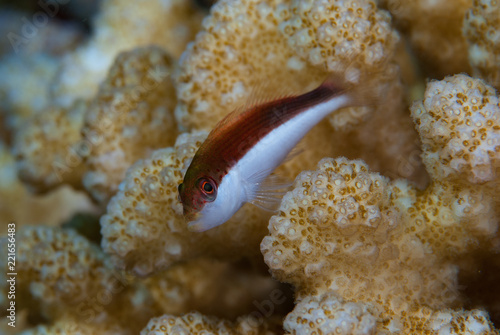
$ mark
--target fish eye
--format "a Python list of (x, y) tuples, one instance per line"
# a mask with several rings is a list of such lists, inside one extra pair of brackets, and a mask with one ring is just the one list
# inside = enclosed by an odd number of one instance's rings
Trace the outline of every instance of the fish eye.
[(214, 182), (212, 180), (205, 178), (201, 178), (199, 181), (199, 187), (202, 192), (206, 197), (207, 195), (207, 199), (211, 201), (215, 200), (216, 191), (216, 187)]
[(208, 181), (204, 181), (202, 185), (203, 190), (208, 194), (212, 194), (214, 192), (214, 188), (213, 187)]

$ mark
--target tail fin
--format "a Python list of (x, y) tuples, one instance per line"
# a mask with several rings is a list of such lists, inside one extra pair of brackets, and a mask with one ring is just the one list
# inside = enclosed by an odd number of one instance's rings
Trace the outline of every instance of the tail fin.
[(347, 94), (350, 98), (349, 106), (353, 107), (360, 106), (374, 107), (381, 104), (385, 95), (389, 88), (389, 84), (397, 75), (397, 66), (394, 64), (389, 64), (383, 63), (379, 70), (367, 71), (362, 71), (352, 65), (342, 71), (331, 72), (321, 85), (326, 88), (337, 94)]

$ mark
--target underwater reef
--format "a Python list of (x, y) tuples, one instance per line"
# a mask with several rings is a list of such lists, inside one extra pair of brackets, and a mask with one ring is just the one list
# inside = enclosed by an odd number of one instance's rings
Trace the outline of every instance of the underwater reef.
[[(500, 334), (500, 0), (446, 0), (424, 1), (380, 0), (196, 0), (86, 1), (47, 0), (34, 6), (25, 1), (17, 8), (0, 7), (0, 265), (0, 334), (146, 334), (237, 334)], [(308, 133), (299, 145), (301, 151), (274, 172), (293, 183), (276, 212), (268, 212), (246, 203), (228, 222), (200, 234), (188, 231), (177, 190), (193, 157), (211, 129), (228, 113), (257, 101), (306, 92), (333, 76), (348, 87), (368, 87), (375, 101), (335, 111)]]

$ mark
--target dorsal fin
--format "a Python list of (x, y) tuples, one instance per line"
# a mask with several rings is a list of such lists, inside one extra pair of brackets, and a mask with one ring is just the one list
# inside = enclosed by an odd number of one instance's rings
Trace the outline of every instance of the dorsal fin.
[(253, 107), (261, 105), (272, 101), (300, 95), (317, 87), (315, 84), (310, 84), (298, 90), (292, 90), (286, 85), (281, 85), (271, 79), (258, 79), (254, 80), (254, 84), (249, 83), (245, 83), (244, 86), (249, 86), (249, 94), (241, 99), (236, 105), (230, 113), (232, 118)]

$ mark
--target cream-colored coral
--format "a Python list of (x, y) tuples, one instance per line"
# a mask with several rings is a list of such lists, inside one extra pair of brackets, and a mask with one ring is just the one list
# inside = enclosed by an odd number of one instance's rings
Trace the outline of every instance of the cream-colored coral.
[[(17, 312), (22, 313), (28, 307), (31, 315), (44, 317), (49, 324), (31, 329), (29, 333), (55, 333), (66, 328), (66, 334), (79, 331), (83, 334), (94, 334), (96, 329), (112, 333), (131, 334), (143, 327), (152, 316), (164, 313), (183, 314), (195, 309), (211, 315), (233, 319), (256, 310), (270, 298), (276, 303), (266, 317), (279, 320), (283, 313), (283, 309), (292, 301), (287, 301), (287, 289), (263, 273), (247, 268), (245, 264), (231, 264), (204, 258), (178, 264), (161, 273), (147, 279), (140, 279), (127, 276), (112, 268), (109, 257), (96, 246), (74, 231), (53, 227), (40, 226), (19, 228), (16, 235), (17, 256), (16, 269), (20, 275), (16, 279)], [(0, 305), (6, 307), (8, 284), (3, 271)], [(4, 237), (0, 242), (1, 249), (5, 250), (8, 240)]]
[(68, 219), (74, 214), (78, 212), (86, 212), (95, 213), (96, 209), (86, 195), (80, 192), (75, 192), (66, 186), (44, 195), (33, 195), (27, 187), (18, 179), (17, 174), (16, 162), (8, 147), (0, 140), (0, 221), (4, 223), (0, 227), (0, 234), (4, 234), (7, 230), (7, 223), (14, 222), (19, 229), (23, 225), (49, 222), (57, 225)]
[[(71, 53), (65, 55), (51, 88), (51, 93), (55, 103), (59, 105), (68, 106), (77, 98), (91, 98), (97, 91), (97, 86), (104, 78), (107, 71), (118, 53), (134, 48), (154, 44), (161, 46), (176, 57), (180, 56), (186, 45), (194, 36), (198, 30), (202, 15), (190, 2), (179, 0), (162, 1), (158, 0), (146, 0), (138, 2), (123, 2), (115, 0), (106, 0), (101, 2), (101, 10), (94, 20), (93, 27), (94, 35), (84, 44)], [(126, 25), (123, 21), (124, 17), (128, 18)]]
[(488, 335), (494, 335), (498, 333), (489, 320), (488, 314), (480, 310), (465, 311), (461, 310), (444, 310), (436, 312), (428, 308), (423, 308), (404, 315), (400, 323), (395, 323), (384, 321), (385, 325), (381, 328), (381, 323), (377, 323), (373, 306), (361, 303), (343, 302), (330, 293), (320, 297), (308, 297), (299, 302), (295, 310), (287, 316), (284, 322), (284, 328), (291, 334), (351, 334), (355, 335), (366, 334), (454, 334), (471, 335), (475, 334)]
[[(72, 230), (67, 230), (56, 227), (34, 226), (20, 228), (16, 233), (16, 270), (20, 275), (16, 277), (16, 296), (19, 300), (16, 306), (19, 311), (27, 307), (33, 315), (41, 316), (50, 321), (64, 319), (66, 315), (78, 315), (83, 322), (82, 326), (93, 328), (100, 326), (119, 325), (121, 320), (128, 319), (127, 326), (121, 329), (124, 334), (140, 329), (148, 319), (159, 311), (154, 309), (148, 295), (141, 292), (141, 288), (113, 268), (108, 257), (96, 246)], [(3, 237), (0, 242), (3, 251), (7, 246), (7, 238)], [(2, 291), (8, 283), (2, 280)], [(3, 267), (7, 267), (4, 260)]]
[[(62, 310), (82, 300), (88, 295), (92, 296), (97, 294), (99, 290), (112, 291), (120, 282), (113, 277), (113, 271), (103, 253), (85, 239), (72, 230), (64, 230), (54, 227), (38, 227), (34, 226), (18, 229), (16, 236), (17, 245), (16, 256), (16, 265), (17, 271), (23, 274), (17, 281), (19, 288), (18, 293), (22, 294), (22, 289), (27, 289), (34, 299), (38, 299), (44, 306)], [(4, 238), (1, 243), (5, 245), (8, 241)], [(48, 308), (42, 312), (48, 312)]]
[(85, 173), (83, 179), (85, 189), (99, 202), (105, 204), (117, 190), (118, 185), (125, 175), (125, 171), (137, 160), (146, 156), (151, 150), (174, 144), (177, 133), (173, 112), (176, 102), (175, 93), (170, 76), (174, 61), (161, 47), (151, 47), (139, 48), (118, 55), (105, 80), (100, 86), (99, 92), (92, 102), (85, 116), (85, 123), (82, 128), (83, 137), (88, 148)]
[(76, 188), (85, 188), (88, 193), (103, 206), (117, 190), (118, 185), (124, 177), (126, 169), (138, 159), (146, 156), (152, 150), (173, 144), (177, 135), (173, 111), (176, 102), (175, 93), (170, 77), (173, 61), (169, 55), (159, 47), (151, 46), (132, 50), (119, 55), (111, 68), (96, 97), (89, 102), (77, 101), (69, 108), (50, 108), (26, 121), (16, 133), (15, 147), (20, 178), (39, 191), (46, 191), (62, 184), (69, 184)]
[(287, 38), (287, 42), (300, 57), (307, 60), (311, 64), (325, 69), (329, 72), (347, 71), (345, 79), (358, 83), (360, 72), (379, 72), (381, 66), (385, 66), (394, 52), (395, 45), (398, 40), (398, 33), (391, 28), (389, 14), (378, 9), (373, 1), (341, 1), (317, 0), (315, 1), (293, 1), (290, 6), (282, 5), (278, 8), (280, 20), (279, 29)]
[(20, 56), (17, 54), (8, 54), (2, 58), (2, 62), (0, 62), (0, 113), (6, 113), (7, 124), (10, 128), (18, 126), (26, 119), (37, 113), (42, 113), (44, 109), (48, 107), (50, 103), (50, 99), (47, 88), (57, 69), (57, 57), (45, 54), (36, 54), (29, 57), (25, 55)]
[(101, 217), (102, 246), (105, 252), (109, 253), (117, 266), (129, 269), (143, 275), (165, 268), (177, 261), (190, 259), (201, 255), (229, 259), (248, 257), (254, 260), (259, 259), (258, 244), (265, 233), (265, 229), (269, 214), (249, 204), (246, 205), (225, 224), (203, 233), (195, 234), (187, 230), (187, 225), (182, 215), (182, 205), (179, 201), (177, 187), (182, 181), (183, 175), (196, 151), (206, 137), (207, 133), (181, 134), (174, 146), (154, 151), (150, 157), (138, 161), (127, 171), (125, 179), (119, 186), (119, 190), (109, 203), (106, 214)]
[(18, 173), (20, 179), (27, 183), (38, 191), (47, 191), (63, 184), (68, 184), (77, 189), (82, 189), (82, 179), (85, 167), (82, 163), (88, 151), (82, 144), (80, 131), (84, 122), (84, 116), (89, 105), (83, 101), (76, 101), (70, 108), (50, 107), (26, 120), (17, 130), (14, 141), (14, 152), (16, 156)]
[[(432, 333), (447, 334), (460, 334), (471, 335), (475, 334), (488, 335), (496, 335), (500, 333), (498, 329), (492, 324), (488, 315), (484, 310), (473, 310), (469, 311), (457, 310), (445, 310), (433, 313), (430, 318), (426, 323), (426, 328), (431, 329)], [(415, 328), (411, 329), (410, 331), (414, 332), (422, 328), (415, 322)]]
[[(281, 316), (292, 301), (287, 294), (287, 289), (269, 276), (266, 271), (256, 271), (243, 263), (230, 263), (208, 258), (201, 258), (176, 264), (170, 267), (165, 271), (160, 272), (145, 280), (144, 284), (149, 291), (152, 297), (164, 314), (179, 315), (194, 310), (207, 315), (211, 315), (230, 320), (234, 320), (238, 317), (255, 311), (259, 312), (258, 307), (264, 305), (265, 309), (269, 311), (270, 316)], [(271, 311), (268, 306), (267, 300), (274, 304)]]
[(291, 334), (329, 334), (350, 335), (375, 334), (377, 319), (370, 313), (370, 308), (363, 304), (351, 302), (345, 303), (337, 298), (334, 294), (330, 292), (321, 297), (309, 296), (298, 302), (296, 308), (288, 315), (284, 321), (284, 329)]
[[(68, 108), (78, 99), (90, 99), (97, 91), (99, 83), (103, 80), (115, 57), (121, 52), (141, 46), (156, 44), (161, 46), (178, 58), (188, 42), (193, 39), (199, 27), (203, 13), (190, 3), (182, 0), (145, 0), (140, 2), (124, 3), (113, 0), (107, 0), (101, 2), (101, 9), (97, 17), (93, 18), (92, 30), (94, 34), (84, 43), (74, 50), (81, 38), (81, 31), (48, 19), (42, 9), (34, 14), (36, 18), (44, 15), (49, 21), (41, 25), (29, 19), (26, 14), (0, 12), (0, 14), (9, 18), (2, 21), (5, 25), (5, 35), (10, 47), (0, 65), (0, 107), (8, 113), (8, 120), (11, 126), (17, 126), (23, 119), (48, 109), (55, 109), (61, 106)], [(126, 25), (122, 23), (125, 16), (129, 18)]]
[[(442, 151), (455, 136), (454, 129), (474, 117), (474, 113), (459, 113), (459, 108), (450, 109), (438, 107), (413, 113), (415, 120), (443, 120), (441, 128), (436, 125), (419, 128), (424, 146), (424, 156), (434, 157), (424, 160), (433, 180), (424, 191), (419, 191), (403, 180), (391, 182), (378, 174), (369, 172), (368, 166), (359, 161), (350, 161), (343, 158), (321, 160), (316, 171), (304, 171), (296, 178), (294, 190), (284, 196), (280, 209), (280, 214), (272, 217), (269, 224), (270, 235), (264, 238), (261, 247), (265, 260), (276, 278), (294, 285), (297, 291), (297, 310), (303, 300), (307, 304), (323, 301), (322, 309), (337, 300), (346, 303), (357, 303), (358, 311), (368, 311), (377, 321), (376, 331), (392, 329), (408, 334), (417, 329), (430, 333), (438, 329), (444, 333), (453, 332), (453, 327), (462, 327), (463, 331), (486, 333), (496, 331), (483, 312), (452, 310), (443, 314), (442, 308), (460, 308), (462, 301), (457, 285), (457, 262), (461, 256), (489, 243), (498, 228), (498, 218), (495, 209), (495, 178), (484, 179), (481, 186), (474, 178), (464, 178), (462, 169), (444, 169), (462, 151), (455, 151), (444, 160), (436, 159), (435, 150)], [(426, 95), (431, 103), (454, 101), (455, 95), (462, 95), (461, 101), (470, 101), (474, 98), (485, 103), (494, 98), (481, 81), (464, 76), (456, 76), (429, 85)], [(417, 311), (423, 307), (429, 308), (429, 318), (422, 320)], [(484, 162), (483, 169), (489, 170), (495, 167), (495, 159)], [(290, 332), (299, 331), (301, 322), (293, 326), (287, 325)], [(356, 325), (369, 332), (358, 317)], [(464, 85), (474, 89), (462, 93)], [(446, 121), (447, 116), (454, 117), (457, 121)], [(446, 85), (446, 90), (436, 89)], [(302, 314), (299, 309), (293, 315)], [(432, 135), (434, 130), (439, 137)]]
[(500, 166), (500, 103), (494, 88), (477, 79), (471, 78), (465, 75), (456, 75), (440, 81), (433, 81), (429, 83), (423, 101), (415, 103), (412, 107), (412, 114), (421, 137), (424, 151), (423, 158), (424, 163), (434, 179), (442, 178), (462, 180), (472, 183), (479, 184), (497, 179)]
[(467, 56), (467, 42), (462, 33), (463, 20), (466, 13), (472, 5), (473, 0), (460, 0), (452, 1), (446, 0), (424, 1), (380, 0), (381, 5), (387, 8), (394, 19), (396, 27), (404, 33), (421, 63), (422, 72), (434, 78), (441, 78), (446, 75), (463, 72), (468, 72), (470, 68)]
[(500, 39), (499, 35), (500, 27), (500, 2), (493, 0), (474, 0), (472, 7), (466, 14), (464, 25), (464, 34), (467, 39), (469, 47), (468, 54), (470, 63), (475, 75), (482, 78), (500, 90)]
[(119, 324), (100, 324), (98, 325), (86, 322), (80, 319), (69, 316), (59, 318), (54, 324), (46, 325), (41, 325), (24, 331), (18, 334), (21, 335), (91, 335), (95, 334), (112, 335), (126, 334), (129, 330)]
[[(387, 179), (375, 173), (370, 173), (367, 165), (360, 161), (350, 161), (344, 158), (322, 160), (318, 165), (318, 170), (303, 172), (296, 178), (294, 190), (286, 194), (279, 209), (280, 214), (272, 217), (269, 223), (271, 236), (266, 236), (261, 245), (265, 260), (277, 279), (293, 284), (299, 292), (318, 295), (333, 289), (342, 299), (393, 304), (397, 309), (407, 305), (402, 301), (392, 301), (393, 297), (412, 295), (430, 305), (438, 305), (444, 300), (457, 298), (451, 291), (431, 291), (430, 286), (439, 282), (446, 282), (453, 273), (453, 268), (444, 266), (440, 274), (433, 274), (433, 281), (428, 278), (435, 269), (415, 271), (408, 262), (400, 264), (399, 257), (404, 257), (397, 244), (401, 240), (402, 228), (398, 223), (402, 217), (402, 212), (397, 206), (400, 202), (414, 204), (413, 189), (407, 185), (391, 185)], [(404, 192), (396, 205), (394, 197), (395, 189), (404, 187)], [(396, 272), (410, 280), (404, 284), (392, 279)], [(432, 256), (426, 260), (432, 264)]]
[[(365, 327), (364, 322), (372, 317), (377, 320), (377, 330), (398, 327), (406, 333), (410, 330), (403, 325), (409, 314), (400, 314), (422, 306), (427, 306), (436, 311), (446, 307), (457, 307), (461, 301), (456, 284), (457, 268), (450, 260), (492, 236), (492, 206), (475, 203), (469, 204), (470, 210), (460, 216), (455, 207), (466, 198), (461, 192), (454, 193), (451, 185), (432, 186), (421, 195), (404, 181), (389, 182), (385, 177), (370, 172), (364, 163), (340, 158), (321, 160), (316, 171), (304, 171), (296, 178), (294, 190), (286, 194), (280, 208), (280, 214), (272, 217), (269, 224), (270, 235), (264, 238), (261, 245), (265, 260), (276, 278), (294, 285), (297, 291), (298, 303), (294, 315), (302, 315), (300, 303), (318, 303), (316, 296), (323, 296), (320, 311), (340, 299), (342, 304), (357, 303), (351, 306), (362, 314), (351, 321), (361, 332), (371, 333)], [(300, 333), (302, 322), (294, 322), (295, 326), (288, 326), (288, 331)], [(344, 308), (336, 302), (338, 313), (331, 318), (341, 318)], [(486, 225), (489, 229), (468, 225), (470, 221)], [(428, 325), (420, 323), (420, 327), (430, 330)], [(488, 210), (486, 216), (477, 210)], [(486, 319), (485, 327), (493, 329)], [(492, 201), (485, 194), (485, 201)]]
[(250, 316), (242, 317), (236, 322), (230, 322), (213, 317), (203, 315), (197, 312), (192, 312), (178, 317), (169, 315), (165, 315), (151, 319), (147, 326), (141, 331), (141, 335), (165, 335), (169, 334), (216, 335), (269, 335), (278, 334), (275, 325), (267, 320), (261, 321), (255, 319)]
[[(393, 64), (396, 46), (400, 36), (392, 27), (389, 13), (378, 9), (373, 1), (337, 1), (319, 0), (317, 1), (293, 1), (290, 6), (281, 5), (278, 9), (280, 20), (279, 29), (287, 39), (288, 45), (303, 59), (308, 63), (329, 73), (340, 74), (349, 82), (354, 84), (353, 91), (362, 86), (363, 95), (368, 91), (371, 98), (364, 102), (365, 97), (361, 97), (360, 104), (369, 104), (373, 107), (350, 107), (331, 114), (328, 118), (335, 132), (332, 136), (336, 143), (350, 143), (343, 146), (339, 144), (329, 152), (323, 151), (321, 157), (313, 159), (317, 161), (324, 156), (345, 156), (364, 159), (372, 168), (390, 175), (409, 178), (421, 184), (425, 184), (425, 175), (421, 173), (418, 160), (410, 156), (418, 156), (418, 148), (416, 138), (410, 119), (404, 111), (405, 106), (402, 100), (403, 89), (400, 83), (398, 68)], [(413, 165), (412, 170), (401, 168), (401, 161), (411, 161)], [(307, 146), (320, 146), (317, 142)], [(397, 137), (399, 141), (392, 141), (392, 137)], [(353, 126), (359, 127), (349, 133)]]

